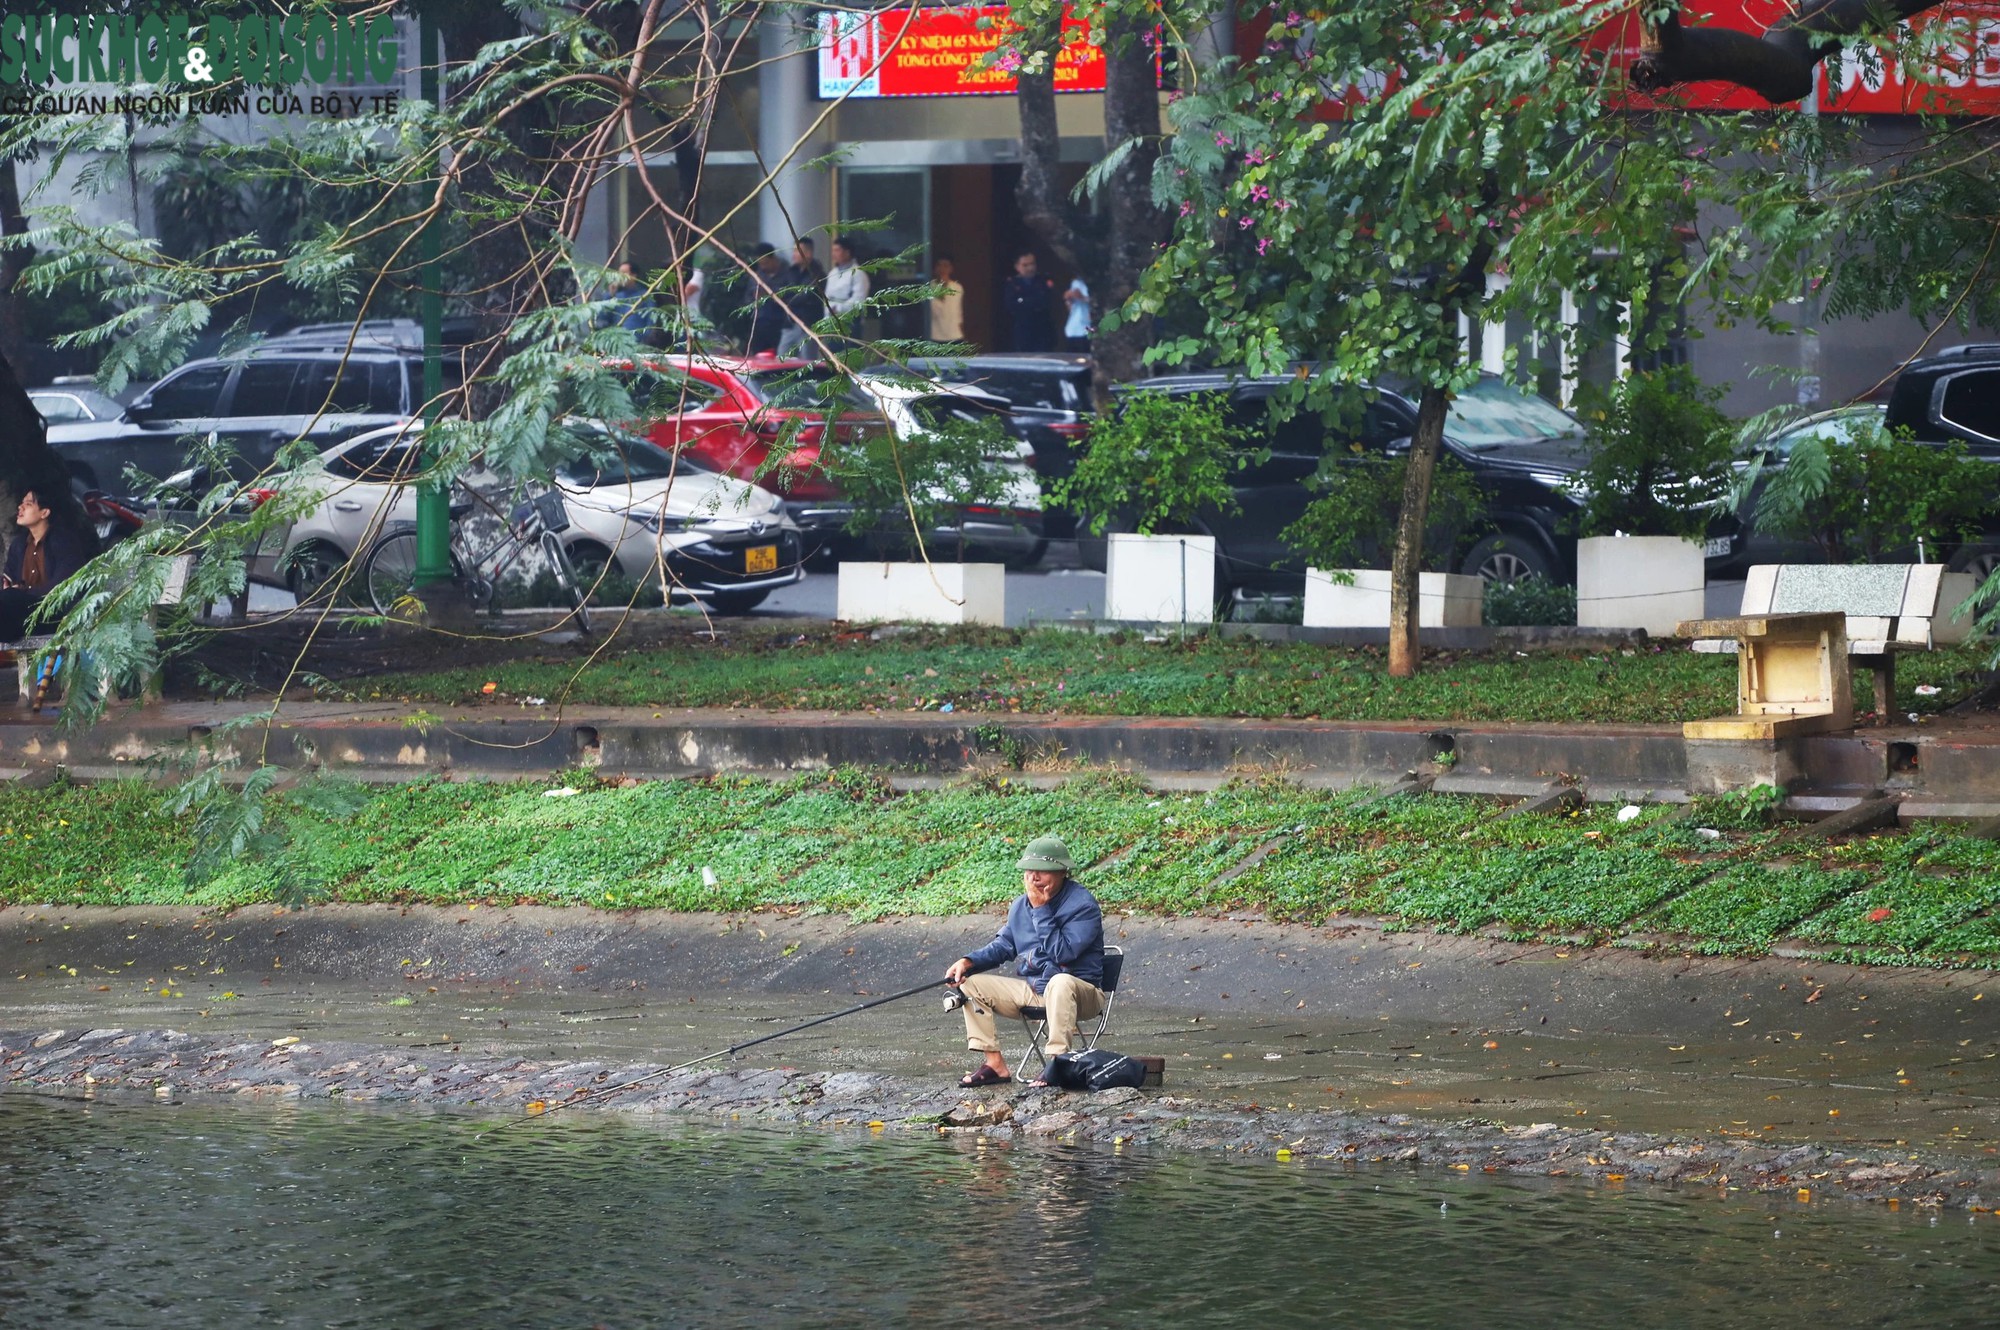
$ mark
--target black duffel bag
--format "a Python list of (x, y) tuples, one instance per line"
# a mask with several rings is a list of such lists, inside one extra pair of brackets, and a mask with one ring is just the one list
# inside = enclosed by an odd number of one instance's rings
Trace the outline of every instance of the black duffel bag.
[(1098, 1091), (1124, 1087), (1141, 1087), (1147, 1074), (1144, 1065), (1134, 1057), (1100, 1049), (1054, 1055), (1045, 1070), (1043, 1078), (1050, 1086), (1067, 1090)]

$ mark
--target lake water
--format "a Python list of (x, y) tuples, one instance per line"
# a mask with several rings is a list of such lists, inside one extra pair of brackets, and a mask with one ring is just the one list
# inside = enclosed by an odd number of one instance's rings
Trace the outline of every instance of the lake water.
[(1162, 1326), (1549, 1327), (1971, 1327), (2000, 1323), (2000, 1221), (1992, 1216), (1541, 1183), (1191, 1155), (1167, 1156), (852, 1131), (808, 1133), (567, 1114), (489, 1134), (493, 1119), (323, 1106), (90, 1105), (0, 1094), (0, 1325), (31, 1327), (295, 1327)]

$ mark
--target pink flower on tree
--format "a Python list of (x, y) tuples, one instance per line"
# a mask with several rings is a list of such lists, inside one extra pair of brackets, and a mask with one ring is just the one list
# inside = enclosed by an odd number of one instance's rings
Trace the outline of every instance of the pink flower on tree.
[(1266, 253), (1271, 242), (1270, 237), (1263, 237), (1258, 240), (1257, 247), (1257, 252), (1260, 256)]
[(1179, 215), (1183, 217), (1190, 215), (1193, 209), (1192, 203), (1184, 201), (1180, 207)]
[(1215, 136), (1216, 146), (1224, 148), (1233, 146), (1233, 140), (1228, 136), (1218, 131)]
[(1262, 202), (1268, 200), (1270, 196), (1269, 190), (1260, 183), (1252, 187), (1250, 191), (1250, 197), (1253, 202)]
[(1254, 218), (1246, 215), (1239, 219), (1239, 229), (1246, 229), (1250, 227), (1254, 224)]
[(1245, 158), (1246, 164), (1257, 165), (1264, 164), (1268, 160), (1260, 150), (1252, 150), (1246, 154)]
[(1017, 51), (1007, 50), (1000, 54), (997, 61), (998, 67), (1005, 71), (1012, 72), (1019, 70), (1023, 62)]

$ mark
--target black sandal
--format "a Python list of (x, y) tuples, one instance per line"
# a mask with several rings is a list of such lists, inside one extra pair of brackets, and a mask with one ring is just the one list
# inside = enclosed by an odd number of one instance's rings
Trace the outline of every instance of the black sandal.
[(1006, 1084), (1012, 1081), (1012, 1076), (995, 1071), (990, 1065), (982, 1065), (962, 1078), (959, 1083), (960, 1088), (977, 1088), (991, 1085)]

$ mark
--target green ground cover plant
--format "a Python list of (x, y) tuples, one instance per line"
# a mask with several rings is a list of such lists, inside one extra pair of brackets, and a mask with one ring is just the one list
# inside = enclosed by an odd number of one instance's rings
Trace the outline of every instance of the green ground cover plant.
[[(367, 696), (428, 704), (516, 705), (527, 696), (612, 706), (921, 711), (1135, 715), (1289, 717), (1372, 720), (1673, 723), (1734, 710), (1734, 657), (1696, 653), (1677, 643), (1637, 650), (1437, 655), (1415, 679), (1392, 679), (1383, 651), (1202, 637), (1149, 642), (1139, 636), (985, 630), (906, 633), (878, 641), (860, 634), (747, 632), (722, 641), (612, 654), (580, 668), (574, 656), (368, 679)], [(1915, 653), (1899, 662), (1899, 709), (1934, 714), (1974, 692), (1988, 678), (1983, 648)]]
[[(1162, 792), (1116, 772), (1085, 772), (1052, 789), (993, 774), (943, 788), (897, 794), (878, 775), (836, 770), (782, 780), (736, 777), (667, 782), (601, 781), (577, 772), (530, 783), (421, 782), (370, 791), (352, 816), (302, 815), (294, 823), (301, 859), (316, 868), (315, 898), (351, 902), (541, 904), (621, 909), (831, 911), (862, 919), (996, 910), (1019, 890), (1012, 860), (1033, 836), (1060, 829), (1108, 909), (1174, 916), (1254, 915), (1313, 926), (1370, 916), (1387, 927), (1744, 956), (1785, 945), (1819, 957), (1910, 965), (1987, 965), (2000, 955), (2000, 847), (1941, 825), (1826, 844), (1781, 840), (1764, 797), (1743, 796), (1682, 808), (1651, 806), (1625, 822), (1607, 805), (1554, 815), (1503, 818), (1495, 801), (1310, 790), (1273, 778), (1243, 779), (1206, 793)], [(197, 905), (221, 910), (286, 898), (280, 867), (244, 859), (207, 878), (189, 878), (190, 817), (167, 815), (161, 791), (138, 784), (57, 785), (39, 791), (0, 786), (0, 904)]]

